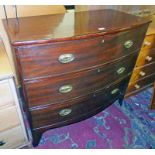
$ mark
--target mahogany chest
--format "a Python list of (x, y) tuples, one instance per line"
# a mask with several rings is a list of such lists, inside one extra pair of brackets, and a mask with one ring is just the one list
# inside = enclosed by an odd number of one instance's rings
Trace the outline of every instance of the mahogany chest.
[(33, 138), (33, 144), (34, 146), (38, 145), (41, 136), (43, 132), (49, 129), (66, 125), (80, 121), (92, 116), (108, 107), (118, 99), (121, 105), (132, 72), (139, 52), (150, 21), (149, 19), (145, 19), (114, 10), (100, 10), (98, 11), (89, 11), (32, 17), (28, 17), (16, 19), (10, 19), (4, 21), (5, 28), (8, 34), (12, 46), (14, 50), (15, 58), (17, 64), (17, 68), (20, 78), (26, 105), (26, 109), (30, 124)]

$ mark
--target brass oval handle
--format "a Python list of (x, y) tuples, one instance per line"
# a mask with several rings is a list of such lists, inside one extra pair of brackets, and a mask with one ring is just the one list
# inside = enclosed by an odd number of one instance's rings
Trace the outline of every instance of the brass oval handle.
[(5, 143), (2, 139), (2, 141), (0, 141), (0, 146), (2, 146), (6, 144), (6, 141)]
[(137, 89), (141, 88), (140, 87), (140, 85), (136, 84), (133, 86)]
[(71, 92), (73, 88), (72, 85), (64, 85), (60, 87), (59, 90), (60, 93), (66, 93)]
[(139, 74), (142, 76), (145, 76), (146, 74), (146, 73), (142, 71), (141, 70)]
[(124, 43), (124, 47), (128, 49), (129, 48), (133, 46), (133, 41), (131, 40), (129, 40)]
[(72, 109), (67, 108), (65, 109), (61, 109), (63, 110), (59, 111), (59, 115), (61, 116), (65, 116), (70, 114), (72, 111)]
[(152, 60), (152, 57), (148, 56), (147, 55), (145, 59), (149, 62)]
[(127, 69), (125, 67), (121, 67), (117, 70), (117, 74), (121, 74)]
[(115, 89), (111, 91), (111, 93), (112, 95), (118, 93), (119, 91), (118, 87), (117, 89), (116, 87)]
[(144, 42), (144, 46), (150, 46), (151, 44), (151, 42), (145, 41)]
[(60, 62), (64, 64), (64, 63), (68, 63), (72, 62), (75, 58), (76, 57), (72, 54), (64, 54), (60, 55), (58, 59), (59, 61)]

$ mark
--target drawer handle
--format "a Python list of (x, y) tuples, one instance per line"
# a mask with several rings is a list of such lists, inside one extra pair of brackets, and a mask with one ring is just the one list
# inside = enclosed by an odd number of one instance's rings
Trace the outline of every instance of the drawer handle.
[(75, 58), (76, 57), (72, 54), (62, 54), (64, 55), (60, 55), (58, 59), (59, 61), (60, 62), (64, 64), (64, 63), (68, 63), (72, 62)]
[(141, 86), (137, 84), (136, 83), (134, 87), (137, 89), (141, 88), (139, 87)]
[(0, 146), (2, 146), (6, 144), (6, 141), (5, 143), (2, 139), (2, 141), (0, 141)]
[(122, 74), (126, 69), (125, 67), (120, 67), (117, 71), (118, 74)]
[(66, 93), (71, 92), (73, 88), (72, 85), (63, 85), (65, 86), (61, 86), (59, 89), (59, 92), (62, 93)]
[(119, 89), (117, 88), (111, 91), (112, 96), (113, 95), (119, 92)]
[(131, 40), (129, 40), (124, 43), (125, 48), (127, 48), (127, 49), (133, 46), (133, 41)]
[(106, 29), (103, 27), (98, 28), (99, 31), (102, 31)]
[(150, 46), (151, 44), (151, 42), (145, 41), (144, 42), (144, 46)]
[(101, 43), (103, 44), (105, 41), (106, 40), (102, 40)]
[(152, 57), (148, 56), (147, 55), (145, 59), (149, 62), (152, 60)]
[(64, 116), (69, 115), (72, 111), (72, 110), (68, 108), (66, 109), (62, 109), (59, 113), (60, 116)]
[(146, 73), (142, 71), (141, 70), (139, 74), (142, 76), (145, 76), (146, 74)]

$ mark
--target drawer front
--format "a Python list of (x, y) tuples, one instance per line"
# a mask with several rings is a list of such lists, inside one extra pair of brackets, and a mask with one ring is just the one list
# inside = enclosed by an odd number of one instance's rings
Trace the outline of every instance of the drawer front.
[(44, 127), (50, 125), (61, 124), (61, 122), (72, 123), (68, 120), (74, 119), (75, 120), (84, 115), (85, 115), (86, 117), (87, 113), (91, 113), (91, 111), (94, 111), (101, 107), (102, 107), (101, 110), (102, 110), (114, 102), (120, 95), (120, 93), (124, 91), (123, 89), (125, 89), (123, 87), (126, 81), (121, 81), (119, 83), (102, 90), (103, 91), (96, 92), (80, 98), (68, 101), (63, 103), (51, 105), (46, 107), (42, 109), (33, 110), (31, 111), (32, 119), (32, 124), (33, 128), (37, 128)]
[(135, 79), (139, 80), (143, 78), (152, 75), (150, 74), (155, 74), (155, 62), (152, 63), (147, 65), (146, 65), (142, 67), (136, 67), (132, 75), (131, 81), (132, 83), (132, 78)]
[(128, 89), (127, 92), (129, 94), (136, 91), (138, 92), (139, 91), (144, 87), (146, 87), (146, 86), (151, 84), (155, 82), (155, 74), (150, 76), (149, 76), (136, 82), (133, 82), (129, 83)]
[(155, 62), (155, 50), (141, 50), (136, 63), (136, 67), (140, 67), (145, 65), (150, 64), (154, 62)]
[(0, 109), (0, 132), (7, 129), (14, 127), (20, 124), (20, 121), (16, 107), (8, 107), (10, 108)]
[(28, 84), (27, 82), (26, 85), (27, 94), (29, 101), (29, 105), (30, 109), (32, 107), (41, 105), (58, 103), (62, 101), (81, 96), (83, 96), (92, 92), (96, 90), (100, 89), (125, 76), (132, 71), (132, 69), (134, 66), (135, 61), (138, 53), (134, 53), (116, 62), (111, 64), (105, 65), (101, 67), (86, 71), (80, 72), (73, 74), (69, 74), (62, 76), (50, 78), (42, 79), (37, 82), (31, 80)]
[(146, 50), (147, 49), (155, 49), (155, 34), (151, 34), (153, 35), (147, 35), (144, 40), (142, 47), (142, 49)]
[(0, 149), (11, 149), (18, 148), (23, 145), (24, 145), (26, 141), (26, 137), (25, 139), (24, 134), (21, 126), (17, 126), (17, 127), (10, 129), (0, 133)]
[(11, 106), (15, 104), (14, 102), (13, 95), (11, 90), (11, 86), (10, 85), (9, 80), (3, 80), (1, 81), (0, 82), (0, 108), (4, 107), (5, 106)]
[(101, 64), (104, 64), (113, 60), (117, 59), (134, 51), (140, 48), (143, 40), (144, 32), (139, 29), (135, 29), (128, 32), (120, 33), (113, 35), (109, 35), (101, 36), (96, 38), (88, 39), (84, 39), (71, 41), (61, 42), (37, 46), (27, 46), (24, 48), (19, 48), (18, 51), (19, 58), (22, 69), (23, 79), (27, 79), (41, 77), (52, 76), (65, 73), (73, 72), (78, 70), (82, 70), (87, 68)]

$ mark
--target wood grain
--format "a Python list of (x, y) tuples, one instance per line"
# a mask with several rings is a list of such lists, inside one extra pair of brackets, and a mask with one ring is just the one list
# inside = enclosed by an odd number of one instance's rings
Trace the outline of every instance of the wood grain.
[[(79, 41), (74, 41), (54, 43), (47, 44), (36, 46), (30, 46), (22, 47), (16, 50), (18, 57), (19, 55), (19, 60), (22, 67), (22, 78), (25, 80), (34, 79), (40, 77), (54, 76), (60, 74), (67, 73), (75, 71), (82, 70), (85, 68), (89, 68), (93, 66), (96, 66), (100, 64), (104, 64), (129, 54), (136, 50), (140, 49), (145, 33), (143, 29), (147, 28), (142, 26), (141, 28), (113, 35), (106, 35), (102, 37), (97, 37), (89, 39), (82, 39)], [(69, 63), (63, 64), (58, 61), (59, 56), (65, 54), (69, 54), (67, 53), (75, 55), (75, 60)], [(133, 46), (130, 48), (125, 48), (124, 43), (129, 40), (133, 41)], [(135, 34), (139, 39), (136, 39)]]
[(133, 74), (132, 75), (132, 79), (129, 81), (131, 82), (139, 80), (145, 77), (150, 76), (150, 75), (155, 73), (154, 71), (155, 67), (155, 60), (153, 63), (149, 63), (147, 66), (147, 64), (140, 67), (136, 67), (134, 70)]
[[(92, 93), (86, 96), (82, 97), (78, 99), (72, 100), (58, 104), (47, 106), (44, 107), (46, 108), (40, 108), (31, 111), (33, 128), (39, 128), (39, 127), (43, 128), (47, 126), (51, 126), (57, 124), (58, 122), (58, 124), (65, 121), (67, 123), (69, 119), (75, 118), (79, 119), (80, 115), (85, 115), (90, 112), (100, 107), (105, 108), (114, 102), (119, 96), (123, 90), (124, 89), (122, 89), (125, 82), (125, 80), (123, 81), (122, 79), (122, 82), (120, 82), (100, 91)], [(65, 109), (68, 108), (72, 109), (72, 111), (69, 115), (65, 116), (60, 116), (59, 114), (60, 110)], [(118, 89), (118, 92), (114, 93), (116, 94), (111, 94), (114, 89)]]
[[(100, 35), (122, 31), (137, 27), (144, 24), (150, 23), (151, 19), (145, 19), (131, 15), (122, 12), (111, 10), (98, 10), (94, 11), (86, 11), (80, 12), (50, 15), (34, 17), (28, 17), (19, 18), (18, 21), (15, 19), (9, 19), (8, 22), (4, 19), (5, 28), (7, 31), (9, 35), (12, 45), (36, 44), (40, 43), (44, 43), (63, 40), (70, 40), (74, 38), (81, 39), (81, 37), (86, 38), (98, 35)], [(82, 25), (82, 30), (81, 28), (81, 24), (79, 27), (79, 23), (81, 20), (84, 21), (89, 21), (85, 23), (81, 23)], [(103, 27), (106, 29), (103, 31), (99, 31), (98, 28), (102, 28)], [(67, 17), (68, 21), (68, 23), (64, 22)], [(73, 19), (70, 17), (74, 16), (74, 18)]]
[[(135, 81), (129, 84), (127, 92), (128, 96), (129, 95), (132, 93), (138, 92), (142, 90), (144, 89), (142, 88), (147, 88), (147, 84), (148, 86), (154, 83), (155, 79), (155, 74), (151, 74), (151, 75), (137, 81)], [(138, 88), (134, 87), (137, 85), (140, 87)]]
[[(93, 69), (81, 72), (74, 73), (58, 76), (51, 78), (45, 78), (37, 80), (32, 80), (26, 83), (25, 84), (27, 94), (28, 98), (28, 104), (29, 108), (30, 108), (41, 105), (52, 104), (59, 103), (72, 98), (76, 98), (82, 96), (84, 96), (93, 92), (96, 90), (101, 89), (113, 83), (113, 81), (120, 79), (129, 74), (131, 74), (133, 68), (135, 64), (135, 61), (137, 57), (138, 53), (137, 52), (132, 54), (128, 56), (124, 57), (117, 61), (113, 63), (109, 64)], [(64, 86), (65, 85), (70, 85), (73, 87), (71, 91), (72, 92), (64, 93), (60, 93), (59, 91), (60, 87)], [(119, 74), (118, 72), (122, 67), (125, 68), (125, 71)]]

